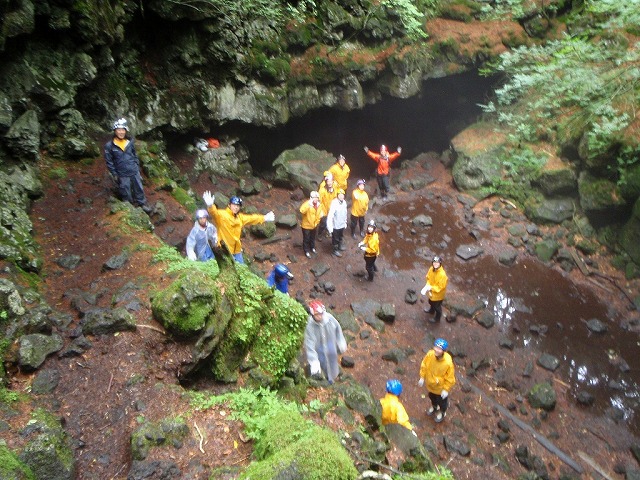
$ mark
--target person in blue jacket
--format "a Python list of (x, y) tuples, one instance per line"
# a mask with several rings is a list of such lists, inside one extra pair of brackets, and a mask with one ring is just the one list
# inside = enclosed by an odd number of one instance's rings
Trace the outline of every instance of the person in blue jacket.
[(270, 287), (275, 286), (275, 288), (285, 294), (288, 294), (289, 281), (294, 277), (286, 265), (279, 263), (274, 266), (267, 279), (267, 282)]
[(147, 213), (151, 213), (152, 209), (147, 203), (143, 188), (142, 179), (140, 172), (140, 162), (136, 152), (133, 139), (128, 137), (128, 124), (126, 118), (120, 118), (113, 123), (114, 137), (104, 145), (104, 156), (107, 168), (112, 178), (118, 187), (119, 194), (122, 200), (140, 207)]

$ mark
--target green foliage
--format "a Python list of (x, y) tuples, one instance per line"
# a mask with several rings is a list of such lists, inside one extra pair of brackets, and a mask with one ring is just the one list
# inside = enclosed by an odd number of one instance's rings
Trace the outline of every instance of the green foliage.
[[(531, 142), (541, 140), (562, 142), (579, 140), (583, 133), (586, 139), (586, 153), (588, 161), (603, 156), (612, 156), (611, 168), (621, 172), (637, 158), (638, 142), (630, 145), (624, 136), (625, 130), (635, 118), (635, 107), (640, 101), (640, 47), (628, 48), (624, 37), (611, 32), (610, 28), (639, 20), (640, 1), (626, 3), (610, 1), (600, 2), (588, 1), (581, 21), (594, 23), (584, 28), (580, 36), (561, 38), (541, 46), (521, 47), (506, 53), (488, 71), (505, 75), (508, 81), (496, 91), (496, 101), (483, 106), (485, 112), (492, 113), (510, 130), (513, 141)], [(562, 132), (573, 138), (558, 137)], [(599, 13), (594, 17), (587, 17), (594, 12)]]
[[(408, 37), (414, 40), (426, 39), (427, 35), (424, 26), (425, 15), (418, 8), (413, 0), (382, 0), (382, 4), (389, 10), (394, 11), (398, 16)], [(433, 4), (436, 2), (427, 2)]]
[(450, 470), (444, 467), (440, 466), (435, 472), (417, 473), (411, 473), (410, 476), (404, 475), (394, 475), (392, 478), (395, 480), (403, 480), (408, 477), (412, 480), (455, 480), (455, 478)]
[(19, 460), (17, 456), (8, 448), (3, 439), (0, 443), (0, 478), (7, 479), (35, 480), (35, 476), (29, 467)]
[(68, 173), (66, 169), (66, 168), (59, 166), (50, 169), (46, 172), (46, 176), (53, 180), (60, 180), (64, 179), (68, 177)]
[(216, 278), (219, 275), (220, 271), (217, 261), (212, 261), (202, 262), (196, 261), (192, 261), (183, 256), (173, 247), (166, 245), (162, 245), (157, 251), (152, 260), (153, 263), (165, 263), (167, 273), (171, 273), (187, 271), (200, 271), (211, 276), (212, 278)]

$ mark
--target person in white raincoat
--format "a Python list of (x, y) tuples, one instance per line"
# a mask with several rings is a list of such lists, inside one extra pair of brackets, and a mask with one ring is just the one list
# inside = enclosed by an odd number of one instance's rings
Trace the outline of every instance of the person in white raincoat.
[(348, 347), (340, 325), (333, 315), (327, 313), (323, 304), (316, 300), (309, 304), (310, 313), (305, 332), (304, 345), (311, 375), (324, 374), (329, 382), (332, 384), (339, 374), (338, 355), (344, 353)]
[(216, 258), (212, 249), (217, 243), (217, 228), (207, 220), (209, 216), (207, 210), (201, 209), (196, 212), (196, 221), (186, 241), (186, 247), (187, 257), (193, 261), (207, 261)]

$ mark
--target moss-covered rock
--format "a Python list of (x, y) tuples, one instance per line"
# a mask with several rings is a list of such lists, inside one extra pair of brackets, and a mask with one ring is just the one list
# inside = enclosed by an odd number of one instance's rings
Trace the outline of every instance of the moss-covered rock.
[(147, 456), (151, 448), (168, 445), (176, 447), (181, 446), (183, 440), (189, 433), (189, 429), (184, 419), (180, 418), (169, 418), (156, 422), (146, 422), (132, 433), (131, 438), (131, 453), (134, 460), (144, 460)]
[(18, 458), (30, 468), (37, 479), (58, 480), (73, 480), (75, 476), (75, 464), (69, 439), (62, 426), (60, 420), (50, 413), (38, 408), (32, 413), (33, 418), (23, 432), (29, 441)]
[(312, 480), (325, 480), (330, 478), (337, 480), (354, 480), (358, 473), (351, 459), (340, 443), (335, 433), (305, 420), (297, 413), (283, 412), (269, 419), (263, 436), (256, 441), (256, 453), (261, 460), (251, 464), (240, 478), (258, 480), (269, 480), (275, 478), (286, 478)]
[(273, 168), (275, 172), (274, 182), (290, 187), (300, 187), (307, 193), (313, 190), (317, 190), (319, 183), (318, 179), (322, 179), (324, 171), (328, 170), (335, 162), (334, 156), (328, 152), (318, 150), (307, 144), (303, 144), (291, 150), (284, 151), (273, 163)]
[(181, 337), (190, 337), (203, 330), (205, 325), (217, 332), (223, 331), (230, 318), (220, 317), (215, 314), (221, 301), (220, 284), (212, 276), (200, 271), (189, 271), (184, 273), (166, 289), (156, 293), (153, 297), (151, 303), (153, 315), (169, 332)]
[(574, 195), (577, 191), (577, 176), (574, 169), (567, 165), (563, 168), (546, 169), (540, 172), (539, 176), (531, 183), (535, 186), (546, 196), (561, 196)]
[(459, 189), (466, 190), (477, 190), (483, 187), (487, 187), (501, 178), (502, 167), (499, 160), (499, 152), (504, 140), (500, 134), (496, 133), (495, 128), (492, 124), (480, 123), (470, 126), (452, 139), (451, 144), (456, 159), (452, 171), (453, 178)]
[(525, 204), (525, 213), (530, 219), (537, 223), (547, 224), (551, 223), (555, 224), (559, 224), (568, 219), (572, 218), (576, 210), (576, 200), (569, 198), (552, 198), (550, 199), (544, 198), (540, 200), (533, 199)]
[(620, 242), (623, 248), (636, 265), (640, 265), (640, 197), (635, 203), (631, 216), (622, 229), (620, 236)]
[(7, 447), (4, 441), (0, 441), (0, 477), (4, 480), (34, 480), (36, 478), (31, 470), (26, 464), (19, 460), (18, 456)]
[(586, 172), (582, 172), (579, 177), (578, 182), (578, 187), (580, 198), (580, 204), (582, 208), (587, 214), (592, 213), (604, 213), (609, 211), (615, 213), (625, 206), (626, 202), (620, 192), (616, 183), (605, 178), (596, 177)]

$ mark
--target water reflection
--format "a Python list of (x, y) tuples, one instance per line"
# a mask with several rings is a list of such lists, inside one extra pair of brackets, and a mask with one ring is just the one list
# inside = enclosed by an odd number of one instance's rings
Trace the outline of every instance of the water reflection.
[[(634, 413), (640, 398), (640, 369), (628, 367), (627, 361), (635, 361), (638, 351), (637, 336), (620, 328), (621, 318), (611, 312), (594, 293), (575, 284), (559, 271), (522, 255), (512, 267), (501, 266), (493, 257), (486, 255), (464, 262), (454, 254), (458, 246), (473, 242), (465, 229), (451, 219), (451, 210), (436, 200), (425, 206), (412, 205), (412, 217), (405, 216), (409, 205), (398, 202), (382, 207), (381, 212), (396, 228), (387, 235), (394, 250), (393, 258), (387, 259), (397, 270), (410, 271), (417, 276), (423, 275), (430, 256), (436, 253), (431, 246), (438, 244), (437, 254), (444, 255), (444, 264), (450, 279), (450, 288), (482, 300), (486, 308), (494, 314), (495, 326), (511, 338), (516, 348), (534, 348), (538, 351), (550, 354), (561, 360), (556, 374), (571, 385), (573, 395), (584, 390), (595, 397), (597, 409), (602, 412), (608, 408), (616, 408), (635, 432), (640, 431), (640, 421)], [(438, 227), (412, 233), (411, 218), (427, 212)], [(608, 333), (594, 334), (586, 327), (586, 321), (595, 317), (608, 326)]]

